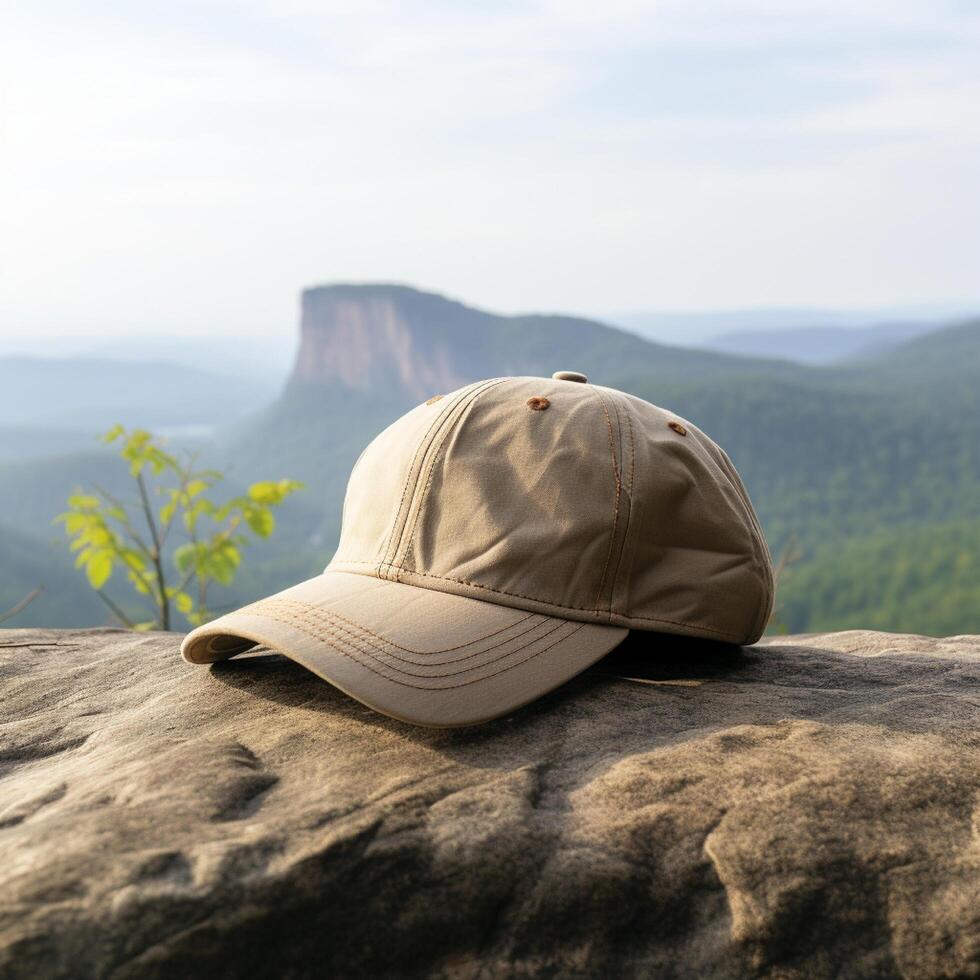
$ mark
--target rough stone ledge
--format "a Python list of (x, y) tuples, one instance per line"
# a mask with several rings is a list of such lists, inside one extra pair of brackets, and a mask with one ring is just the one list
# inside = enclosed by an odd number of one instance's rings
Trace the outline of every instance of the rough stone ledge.
[(0, 977), (372, 976), (501, 977), (943, 977), (980, 975), (980, 637), (932, 638), (861, 632), (778, 638), (748, 650), (637, 634), (604, 663), (528, 709), (481, 728), (450, 732), (416, 729), (375, 714), (283, 658), (265, 652), (202, 670), (180, 661), (177, 635), (94, 631), (0, 630)]

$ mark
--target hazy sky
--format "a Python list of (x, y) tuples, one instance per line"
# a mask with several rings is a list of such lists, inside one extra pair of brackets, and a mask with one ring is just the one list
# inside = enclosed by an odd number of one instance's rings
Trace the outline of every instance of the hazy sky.
[(380, 279), (422, 285), (495, 310), (607, 311), (793, 305), (850, 306), (980, 300), (980, 5), (971, 0), (704, 0), (545, 2), (321, 2), (298, 0), (0, 1), (0, 277), (0, 339), (94, 333), (190, 334), (204, 331), (292, 336), (299, 288), (323, 281)]

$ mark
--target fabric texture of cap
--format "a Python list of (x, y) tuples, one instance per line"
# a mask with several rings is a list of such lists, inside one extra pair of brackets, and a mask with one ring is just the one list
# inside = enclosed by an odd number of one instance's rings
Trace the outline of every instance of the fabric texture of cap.
[(472, 384), (414, 408), (375, 438), (355, 464), (347, 489), (339, 548), (322, 575), (193, 630), (183, 641), (183, 656), (193, 663), (211, 663), (262, 644), (285, 654), (372, 708), (411, 723), (448, 727), (488, 721), (545, 694), (601, 658), (633, 628), (694, 636), (735, 643), (752, 643), (762, 634), (772, 610), (773, 586), (770, 555), (749, 498), (728, 456), (693, 424), (634, 396), (591, 384), (580, 374), (573, 379), (499, 378)]

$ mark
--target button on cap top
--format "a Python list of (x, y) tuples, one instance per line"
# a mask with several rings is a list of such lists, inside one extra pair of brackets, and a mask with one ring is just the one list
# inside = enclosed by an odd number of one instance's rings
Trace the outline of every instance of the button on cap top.
[(557, 371), (551, 376), (555, 380), (560, 380), (584, 383), (589, 382), (585, 374), (573, 371)]

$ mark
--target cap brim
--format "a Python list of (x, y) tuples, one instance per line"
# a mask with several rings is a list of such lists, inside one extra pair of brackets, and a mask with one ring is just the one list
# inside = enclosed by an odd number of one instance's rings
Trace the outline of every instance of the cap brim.
[(214, 663), (261, 644), (284, 654), (369, 707), (397, 719), (426, 726), (453, 727), (475, 724), (499, 717), (551, 691), (603, 657), (623, 639), (629, 630), (619, 627), (571, 621), (473, 599), (361, 575), (330, 571), (195, 629), (183, 641), (182, 654), (189, 663)]

